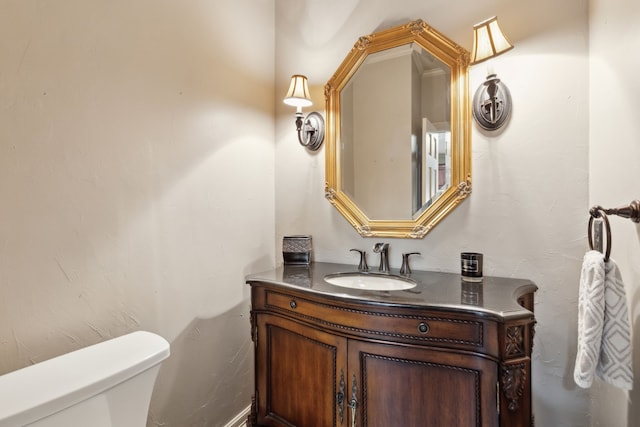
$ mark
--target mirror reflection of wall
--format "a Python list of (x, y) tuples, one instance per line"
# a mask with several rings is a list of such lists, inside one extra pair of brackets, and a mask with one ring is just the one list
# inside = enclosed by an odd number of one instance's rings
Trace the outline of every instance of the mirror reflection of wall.
[(341, 142), (342, 190), (358, 204), (367, 217), (375, 219), (411, 219), (417, 217), (446, 187), (447, 168), (450, 164), (450, 151), (446, 146), (446, 137), (440, 133), (448, 132), (450, 141), (450, 72), (447, 66), (416, 44), (411, 43), (368, 56), (341, 92)]
[[(356, 75), (342, 91), (342, 99), (352, 99), (342, 106), (343, 114), (353, 118), (348, 139), (343, 127), (343, 153), (348, 150), (353, 156), (345, 156), (352, 168), (352, 182), (346, 183), (347, 176), (343, 176), (343, 188), (359, 205), (364, 213), (371, 218), (406, 218), (410, 208), (411, 158), (411, 134), (409, 126), (411, 122), (411, 53), (406, 46), (402, 48), (376, 55), (371, 55), (359, 69)], [(351, 105), (353, 109), (348, 112), (344, 111), (347, 105)], [(343, 115), (342, 123), (348, 122)]]

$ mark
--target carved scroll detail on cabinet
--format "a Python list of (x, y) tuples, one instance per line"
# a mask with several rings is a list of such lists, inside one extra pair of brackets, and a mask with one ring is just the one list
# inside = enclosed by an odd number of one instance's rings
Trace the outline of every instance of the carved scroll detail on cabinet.
[(519, 401), (522, 397), (524, 392), (526, 381), (526, 363), (522, 362), (522, 363), (507, 365), (503, 365), (502, 370), (501, 383), (503, 392), (508, 400), (508, 409), (513, 412), (517, 411), (520, 405)]
[(525, 350), (523, 345), (524, 343), (524, 326), (520, 325), (515, 326), (507, 327), (506, 334), (506, 338), (505, 353), (507, 357), (520, 356), (524, 355)]

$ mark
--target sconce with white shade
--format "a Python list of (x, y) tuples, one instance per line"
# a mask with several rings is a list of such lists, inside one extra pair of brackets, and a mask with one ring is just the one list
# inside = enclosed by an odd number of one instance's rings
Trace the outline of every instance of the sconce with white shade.
[(324, 119), (320, 113), (316, 112), (311, 112), (305, 118), (302, 112), (302, 107), (307, 107), (312, 105), (307, 82), (307, 77), (302, 75), (292, 75), (289, 89), (283, 102), (288, 105), (296, 107), (296, 127), (300, 144), (310, 150), (315, 151), (320, 147), (324, 139), (324, 134), (325, 128)]
[[(505, 123), (511, 113), (511, 96), (508, 88), (497, 76), (493, 71), (489, 70), (486, 80), (477, 90), (473, 99), (472, 109), (473, 117), (481, 128), (488, 130), (497, 130)], [(472, 65), (478, 64), (508, 51), (513, 47), (501, 30), (496, 16), (474, 25), (474, 39), (471, 60)]]

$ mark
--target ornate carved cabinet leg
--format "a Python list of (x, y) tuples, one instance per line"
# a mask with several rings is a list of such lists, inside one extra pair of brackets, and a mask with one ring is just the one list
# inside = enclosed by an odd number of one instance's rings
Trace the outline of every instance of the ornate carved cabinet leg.
[(527, 381), (527, 375), (526, 362), (507, 365), (502, 365), (501, 382), (502, 391), (508, 403), (507, 405), (507, 409), (512, 412), (517, 412), (520, 408), (520, 403), (522, 399)]
[[(250, 412), (247, 418), (247, 427), (257, 427), (257, 414), (258, 416), (257, 400), (256, 393), (252, 397)], [(257, 313), (251, 309), (249, 318), (250, 320), (251, 334), (251, 338), (254, 345), (254, 349), (256, 349), (258, 344), (257, 331)], [(255, 369), (259, 369), (258, 368), (256, 363)]]
[(536, 320), (532, 319), (522, 319), (504, 324), (500, 336), (500, 340), (502, 348), (502, 357), (499, 374), (500, 404), (500, 425), (512, 427), (532, 427), (533, 419), (531, 403), (531, 353), (533, 342), (533, 326)]
[(254, 344), (254, 347), (257, 343), (257, 331), (256, 318), (256, 314), (252, 309), (250, 312), (250, 320), (251, 334), (251, 338)]
[(247, 426), (250, 427), (256, 427), (257, 425), (257, 407), (255, 395), (253, 395), (252, 398), (251, 408), (250, 413), (247, 419)]

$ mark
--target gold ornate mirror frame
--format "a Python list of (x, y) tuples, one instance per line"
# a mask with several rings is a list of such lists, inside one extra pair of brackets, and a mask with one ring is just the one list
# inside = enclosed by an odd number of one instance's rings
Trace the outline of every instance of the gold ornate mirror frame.
[[(468, 81), (469, 53), (420, 19), (403, 25), (362, 37), (357, 42), (334, 74), (325, 86), (327, 125), (326, 164), (326, 179), (325, 196), (348, 222), (364, 237), (423, 238), (426, 234), (471, 193), (471, 126)], [(340, 100), (341, 92), (368, 55), (414, 42), (450, 68), (451, 170), (451, 185), (429, 206), (416, 218), (410, 220), (370, 219), (342, 189), (341, 150), (341, 127)]]

